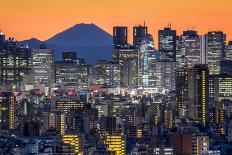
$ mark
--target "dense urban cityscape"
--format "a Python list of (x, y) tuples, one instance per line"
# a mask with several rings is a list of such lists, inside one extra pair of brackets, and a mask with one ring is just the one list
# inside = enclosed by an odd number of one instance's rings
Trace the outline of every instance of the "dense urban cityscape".
[[(93, 65), (85, 63), (85, 59), (78, 57), (78, 51), (63, 51), (61, 60), (56, 60), (54, 56), (56, 51), (42, 43), (39, 48), (35, 49), (22, 42), (17, 41), (13, 38), (7, 39), (2, 31), (0, 34), (0, 154), (15, 155), (40, 154), (38, 155), (57, 154), (112, 155), (216, 155), (232, 155), (232, 41), (226, 41), (226, 34), (221, 31), (210, 31), (203, 35), (193, 29), (185, 30), (180, 35), (169, 25), (158, 31), (158, 45), (156, 50), (153, 37), (150, 33), (146, 24), (133, 26), (132, 36), (128, 36), (128, 27), (122, 26), (113, 26), (112, 60), (100, 60)], [(133, 38), (133, 43), (129, 44), (128, 37)]]

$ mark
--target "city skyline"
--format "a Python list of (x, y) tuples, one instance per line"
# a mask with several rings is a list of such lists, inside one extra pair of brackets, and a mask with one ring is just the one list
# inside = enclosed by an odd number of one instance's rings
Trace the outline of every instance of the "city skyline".
[[(129, 36), (132, 34), (132, 27), (139, 24), (143, 25), (144, 21), (149, 28), (148, 32), (153, 35), (157, 46), (157, 38), (158, 30), (161, 29), (170, 23), (172, 24), (172, 28), (177, 30), (177, 34), (180, 35), (183, 30), (192, 29), (198, 30), (201, 35), (213, 30), (223, 30), (228, 35), (227, 40), (231, 40), (232, 33), (230, 29), (232, 22), (230, 22), (230, 18), (232, 2), (225, 0), (223, 4), (217, 0), (211, 1), (207, 0), (201, 1), (200, 0), (194, 1), (193, 0), (186, 2), (182, 0), (167, 2), (146, 0), (145, 2), (135, 1), (130, 0), (125, 2), (121, 0), (113, 2), (109, 2), (104, 0), (96, 1), (77, 2), (73, 0), (66, 1), (60, 0), (56, 1), (32, 1), (24, 0), (19, 2), (15, 1), (3, 1), (0, 7), (1, 12), (0, 17), (0, 22), (1, 24), (0, 29), (8, 36), (13, 36), (18, 40), (23, 40), (33, 38), (37, 38), (41, 40), (45, 40), (62, 31), (78, 23), (94, 23), (112, 35), (112, 27), (115, 25), (122, 25), (128, 27)], [(131, 43), (133, 37), (129, 37), (129, 41)], [(22, 22), (22, 19), (29, 19)]]

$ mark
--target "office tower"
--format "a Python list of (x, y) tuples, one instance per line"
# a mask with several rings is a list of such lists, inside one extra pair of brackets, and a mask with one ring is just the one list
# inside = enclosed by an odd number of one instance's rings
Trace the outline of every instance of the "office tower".
[(200, 48), (201, 48), (200, 52), (201, 56), (200, 55), (201, 60), (201, 64), (207, 64), (208, 59), (207, 61), (208, 57), (206, 43), (206, 38), (208, 38), (204, 35), (203, 35), (201, 36), (200, 37)]
[(3, 32), (1, 30), (0, 33), (0, 51), (1, 53), (4, 47), (5, 40), (5, 36)]
[(193, 67), (192, 67), (189, 72), (188, 75), (188, 98), (189, 102), (188, 113), (189, 118), (194, 120), (196, 122), (201, 124), (205, 127), (207, 125), (208, 121), (208, 117), (207, 110), (209, 102), (209, 73), (208, 66), (206, 65), (197, 65)]
[(222, 102), (224, 100), (228, 100), (232, 101), (232, 75), (230, 74), (222, 74), (215, 76), (211, 76), (211, 82), (212, 88), (211, 88), (213, 92), (213, 95), (210, 96), (214, 99), (214, 101), (218, 102)]
[(85, 104), (84, 102), (80, 101), (79, 97), (77, 96), (55, 96), (53, 100), (53, 104), (54, 108), (58, 109), (65, 113), (66, 113), (72, 109), (79, 108), (83, 108)]
[(225, 61), (226, 60), (232, 60), (232, 41), (229, 41), (226, 47)]
[(30, 54), (30, 50), (28, 46), (23, 44), (21, 46), (17, 46), (17, 43), (15, 39), (13, 38), (9, 38), (9, 40), (6, 40), (4, 44), (4, 48), (2, 50), (0, 54), (0, 66), (1, 70), (0, 77), (0, 82), (2, 85), (6, 85), (8, 86), (13, 85), (14, 90), (19, 90), (21, 89), (22, 81), (26, 75), (27, 73), (28, 75), (31, 70), (31, 61), (30, 63), (31, 58)]
[(171, 27), (171, 25), (169, 25), (169, 26), (163, 29), (158, 31), (158, 50), (160, 53), (161, 54), (160, 61), (175, 62), (176, 60), (176, 30), (172, 30)]
[(232, 75), (220, 75), (218, 81), (219, 79), (218, 84), (219, 84), (218, 88), (219, 88), (218, 92), (219, 102), (223, 100), (231, 100), (232, 102)]
[(190, 69), (186, 66), (182, 66), (184, 67), (177, 68), (176, 71), (176, 88), (177, 104), (177, 116), (180, 118), (184, 118), (186, 115), (186, 107), (188, 99), (188, 69)]
[(105, 84), (110, 86), (114, 86), (115, 87), (120, 86), (120, 80), (121, 72), (120, 74), (121, 69), (121, 65), (117, 63), (112, 62), (108, 62), (105, 60), (99, 60), (94, 67), (94, 72), (93, 79), (94, 83), (101, 84)]
[(172, 129), (174, 126), (174, 114), (172, 109), (170, 108), (165, 108), (163, 115), (164, 115), (163, 118), (164, 124), (164, 128), (167, 129)]
[(200, 64), (201, 62), (201, 43), (199, 35), (198, 36), (197, 31), (189, 30), (185, 31), (184, 31), (182, 35), (180, 37), (180, 42), (181, 46), (180, 48), (182, 55), (181, 57), (185, 57), (185, 60), (184, 65), (186, 64), (190, 67), (192, 67), (197, 64)]
[(90, 82), (90, 77), (89, 79), (90, 73), (90, 66), (85, 64), (84, 61), (80, 62), (81, 59), (76, 58), (76, 53), (74, 52), (64, 52), (62, 53), (63, 57), (63, 60), (61, 61), (56, 61), (55, 64), (55, 83), (61, 86), (66, 86), (70, 87), (83, 89), (88, 87)]
[(15, 129), (16, 113), (16, 108), (15, 104), (16, 100), (14, 94), (11, 92), (1, 92), (0, 95), (0, 123), (0, 130), (4, 130)]
[(62, 140), (63, 138), (63, 143), (66, 144), (70, 145), (74, 147), (75, 154), (83, 154), (84, 148), (84, 140), (82, 135), (69, 134), (65, 134), (64, 136), (63, 134)]
[(211, 31), (213, 32), (208, 32), (208, 34), (206, 34), (206, 43), (207, 57), (209, 69), (209, 73), (212, 74), (220, 74), (220, 61), (224, 60), (225, 56), (226, 40), (226, 36), (223, 32), (219, 31)]
[(100, 118), (100, 121), (101, 131), (104, 135), (108, 135), (117, 134), (117, 118), (113, 116), (104, 116)]
[(222, 60), (224, 61), (220, 61), (220, 73), (223, 74), (232, 75), (232, 60)]
[(159, 61), (156, 66), (157, 78), (156, 84), (157, 86), (158, 92), (163, 93), (167, 92), (171, 90), (175, 90), (175, 74), (176, 66), (176, 62), (171, 62)]
[(54, 83), (55, 82), (54, 67), (54, 51), (51, 49), (46, 48), (46, 46), (45, 45), (41, 45), (40, 49), (33, 49), (32, 52), (32, 61), (33, 67), (34, 83), (37, 84), (41, 84), (47, 87), (51, 87)]
[(148, 31), (148, 30), (146, 26), (145, 25), (143, 26), (140, 25), (138, 26), (133, 27), (133, 45), (136, 47), (140, 47), (141, 44), (143, 39), (145, 38), (146, 35), (147, 37)]
[(116, 48), (123, 48), (127, 47), (128, 43), (128, 36), (127, 36), (128, 34), (127, 27), (121, 26), (117, 26), (113, 28), (113, 47)]
[(120, 81), (121, 79), (120, 85), (123, 87), (137, 87), (138, 85), (138, 49), (135, 48), (130, 46), (130, 47), (122, 49), (113, 49), (113, 54), (112, 58), (114, 63), (119, 63), (121, 67), (120, 66), (121, 71), (120, 74), (121, 72)]
[(107, 135), (104, 142), (108, 151), (111, 151), (115, 153), (115, 155), (125, 155), (126, 153), (126, 144), (124, 136), (114, 135), (109, 135), (108, 137)]
[(64, 113), (63, 113), (59, 110), (54, 109), (47, 113), (46, 111), (44, 114), (43, 125), (44, 129), (49, 130), (53, 130), (60, 131), (58, 132), (62, 135), (65, 134), (65, 127), (66, 129), (65, 124), (66, 126), (65, 121), (65, 117)]
[(81, 66), (79, 66), (76, 62), (68, 61), (56, 61), (55, 64), (55, 83), (61, 86), (67, 86), (75, 88), (79, 88), (78, 87), (80, 80), (80, 70)]
[(62, 60), (66, 62), (68, 61), (75, 62), (77, 59), (76, 52), (62, 52)]
[(173, 133), (170, 135), (170, 142), (173, 148), (173, 151), (174, 155), (191, 155), (192, 153), (192, 134), (190, 133), (183, 133), (180, 131)]
[(209, 137), (207, 136), (197, 135), (193, 135), (192, 142), (192, 155), (201, 155), (205, 153), (209, 150)]
[(156, 66), (156, 62), (157, 62), (159, 58), (159, 54), (154, 48), (154, 41), (152, 36), (150, 35), (146, 35), (141, 42), (140, 49), (139, 48), (138, 62), (139, 66), (138, 69), (139, 83), (139, 87), (143, 88), (143, 89), (148, 91), (149, 90), (152, 92), (156, 91), (154, 90), (156, 85), (156, 71), (155, 73)]

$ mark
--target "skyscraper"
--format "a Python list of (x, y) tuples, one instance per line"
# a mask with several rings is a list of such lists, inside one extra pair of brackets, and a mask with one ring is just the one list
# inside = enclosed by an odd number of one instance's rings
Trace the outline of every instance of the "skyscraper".
[(179, 118), (182, 118), (186, 116), (186, 109), (188, 98), (188, 72), (189, 68), (187, 66), (183, 66), (176, 69), (176, 88), (177, 104), (177, 114)]
[(120, 86), (120, 78), (121, 74), (120, 73), (120, 69), (121, 65), (117, 63), (112, 62), (108, 62), (105, 60), (99, 60), (96, 64), (94, 68), (94, 75), (93, 77), (94, 83), (102, 84), (106, 84), (112, 86)]
[(192, 67), (197, 64), (200, 64), (201, 62), (201, 47), (200, 38), (196, 31), (190, 30), (186, 30), (188, 31), (184, 31), (182, 35), (180, 36), (181, 52), (183, 54), (182, 57), (185, 57), (185, 62), (188, 66)]
[(0, 130), (5, 130), (14, 129), (15, 127), (16, 113), (15, 102), (15, 97), (13, 93), (11, 92), (2, 92), (0, 95), (0, 126)]
[(156, 84), (156, 71), (155, 73), (156, 67), (156, 62), (157, 62), (159, 58), (159, 54), (156, 50), (155, 52), (154, 43), (154, 41), (152, 36), (150, 35), (146, 35), (141, 42), (141, 43), (139, 51), (139, 56), (138, 61), (139, 65), (138, 69), (139, 75), (139, 87), (141, 87), (145, 89), (153, 89), (154, 91)]
[(45, 45), (41, 45), (40, 49), (33, 49), (32, 52), (32, 59), (33, 69), (34, 83), (37, 84), (41, 84), (45, 86), (50, 86), (55, 83), (54, 65), (54, 51), (51, 49), (47, 49)]
[(1, 52), (0, 53), (0, 66), (1, 70), (0, 75), (0, 83), (3, 85), (14, 85), (16, 90), (19, 90), (21, 87), (21, 83), (26, 74), (30, 74), (29, 73), (31, 70), (31, 58), (30, 50), (28, 46), (23, 44), (21, 46), (17, 46), (17, 43), (15, 39), (13, 38), (9, 38), (9, 40), (5, 41), (4, 46)]
[(208, 117), (207, 110), (209, 103), (209, 71), (207, 65), (196, 65), (190, 69), (188, 77), (188, 97), (189, 105), (187, 110), (189, 118), (194, 120), (195, 122), (204, 125), (202, 126), (206, 126), (208, 122)]
[(176, 30), (172, 30), (171, 27), (171, 25), (169, 25), (169, 26), (163, 29), (158, 31), (158, 50), (161, 54), (160, 61), (166, 61), (171, 62), (176, 61)]
[(220, 72), (220, 62), (222, 59), (223, 61), (225, 57), (226, 39), (226, 35), (221, 31), (211, 31), (213, 32), (208, 32), (208, 34), (206, 34), (206, 43), (207, 57), (209, 69), (209, 73), (212, 74), (219, 74)]
[(3, 48), (5, 40), (5, 36), (3, 32), (1, 30), (0, 32), (0, 53), (3, 49)]
[(117, 26), (113, 28), (113, 44), (114, 48), (120, 48), (127, 47), (128, 43), (128, 36), (127, 27), (121, 26)]
[(232, 41), (229, 41), (226, 47), (226, 55), (225, 60), (232, 60)]
[(145, 25), (143, 26), (140, 25), (138, 26), (133, 27), (133, 44), (134, 46), (139, 47), (141, 45), (142, 41), (148, 33), (148, 30), (146, 26)]

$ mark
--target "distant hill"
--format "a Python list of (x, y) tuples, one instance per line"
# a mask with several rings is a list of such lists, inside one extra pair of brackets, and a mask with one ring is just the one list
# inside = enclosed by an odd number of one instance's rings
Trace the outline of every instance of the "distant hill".
[(111, 60), (112, 46), (112, 36), (108, 33), (94, 24), (78, 24), (74, 26), (57, 34), (51, 38), (47, 40), (43, 41), (41, 41), (35, 38), (28, 40), (20, 41), (26, 43), (32, 48), (39, 48), (42, 43), (46, 45), (50, 48), (56, 49), (55, 50), (55, 55), (57, 60), (61, 59), (61, 53), (64, 51), (74, 51), (76, 52), (78, 57), (80, 57), (85, 58), (86, 62), (90, 64), (94, 64), (98, 59), (104, 59)]

